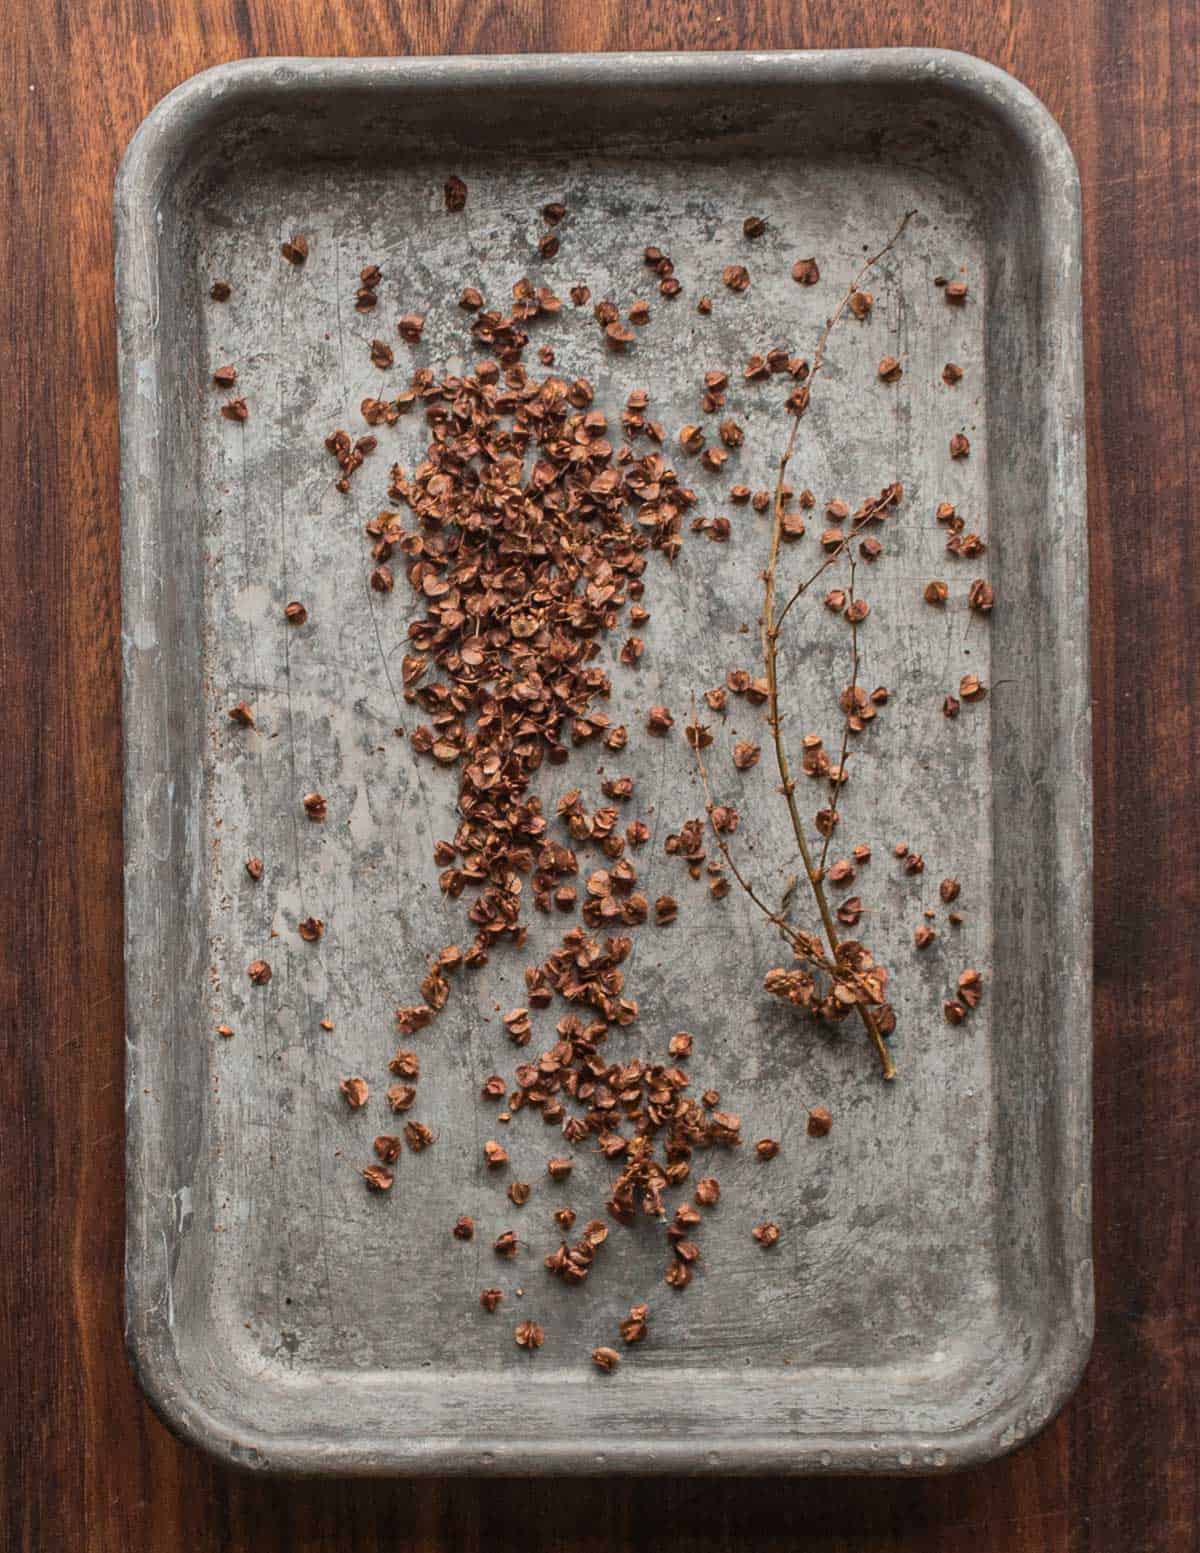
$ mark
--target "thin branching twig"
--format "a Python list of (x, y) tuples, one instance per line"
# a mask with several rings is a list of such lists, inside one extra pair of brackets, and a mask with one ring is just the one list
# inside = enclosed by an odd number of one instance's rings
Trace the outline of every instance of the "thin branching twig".
[[(778, 642), (781, 620), (776, 608), (776, 579), (783, 528), (786, 473), (795, 449), (800, 421), (810, 405), (812, 384), (823, 367), (829, 338), (865, 275), (890, 251), (903, 233), (913, 212), (907, 212), (890, 240), (859, 269), (820, 337), (807, 383), (788, 400), (793, 419), (787, 442), (779, 463), (774, 495), (772, 532), (768, 563), (764, 573), (764, 604), (761, 626), (762, 650), (768, 685), (768, 724), (771, 730), (778, 772), (796, 843), (810, 884), (832, 958), (836, 964), (841, 942), (823, 885), (823, 873), (814, 864), (795, 796), (795, 786), (784, 740), (779, 698), (778, 665)], [(856, 1005), (867, 1032), (877, 1051), (885, 1081), (895, 1079), (895, 1065), (872, 1012), (862, 1001)], [(786, 609), (847, 546), (848, 538), (786, 605)]]
[(831, 840), (835, 824), (840, 815), (840, 794), (846, 780), (845, 769), (849, 751), (849, 739), (851, 720), (856, 711), (855, 694), (858, 688), (859, 655), (858, 648), (858, 623), (853, 607), (855, 598), (856, 560), (851, 556), (847, 598), (850, 607), (848, 613), (851, 630), (852, 654), (852, 673), (849, 688), (850, 703), (845, 710), (841, 745), (837, 767), (837, 779), (834, 784), (833, 799), (833, 813), (830, 824), (824, 834), (818, 865), (819, 872), (824, 875)]

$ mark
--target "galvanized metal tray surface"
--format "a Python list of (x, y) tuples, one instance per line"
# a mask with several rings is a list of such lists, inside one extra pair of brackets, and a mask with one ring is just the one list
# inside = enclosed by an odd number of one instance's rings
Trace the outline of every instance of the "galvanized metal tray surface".
[[(116, 192), (123, 465), (128, 1017), (127, 1341), (143, 1386), (172, 1428), (216, 1453), (260, 1470), (318, 1472), (929, 1472), (995, 1456), (1040, 1427), (1074, 1386), (1091, 1341), (1089, 755), (1077, 184), (1071, 153), (1044, 108), (1003, 72), (958, 54), (876, 53), (244, 62), (194, 77), (154, 110), (127, 153)], [(688, 695), (753, 662), (768, 520), (724, 501), (733, 480), (766, 487), (785, 431), (778, 390), (741, 382), (748, 352), (783, 342), (806, 356), (855, 267), (911, 207), (918, 214), (873, 279), (874, 316), (836, 331), (792, 473), (820, 497), (858, 501), (897, 478), (906, 491), (870, 580), (863, 681), (893, 687), (893, 702), (857, 746), (843, 834), (876, 848), (858, 886), (871, 911), (871, 945), (893, 969), (898, 1082), (881, 1085), (860, 1032), (815, 1033), (760, 990), (780, 952), (738, 891), (718, 904), (663, 853), (663, 837), (702, 807), (684, 740), (635, 739), (609, 770), (634, 773), (655, 838), (638, 862), (648, 893), (679, 896), (680, 922), (639, 932), (629, 975), (642, 1017), (612, 1048), (644, 1055), (677, 1029), (696, 1034), (695, 1087), (716, 1086), (750, 1138), (782, 1136), (783, 1155), (763, 1166), (749, 1147), (715, 1164), (725, 1195), (703, 1228), (703, 1274), (681, 1295), (664, 1286), (662, 1233), (617, 1230), (586, 1287), (568, 1290), (542, 1272), (554, 1205), (596, 1212), (611, 1171), (586, 1153), (562, 1188), (543, 1177), (552, 1131), (519, 1114), (503, 1136), (535, 1199), (518, 1212), (482, 1167), (479, 1081), (514, 1064), (496, 1012), (524, 1001), (521, 971), (564, 925), (534, 920), (528, 951), (499, 950), (422, 1037), (421, 1106), (438, 1146), (402, 1162), (390, 1197), (368, 1194), (358, 1173), (384, 1114), (348, 1112), (338, 1079), (361, 1071), (383, 1090), (395, 1004), (411, 1001), (427, 953), (466, 937), (461, 905), (440, 896), (430, 846), (453, 829), (454, 778), (419, 762), (392, 727), (417, 721), (397, 693), (411, 602), (371, 594), (362, 523), (385, 503), (386, 467), (421, 456), (424, 420), (405, 418), (341, 496), (322, 439), (382, 385), (366, 347), (407, 309), (428, 313), (423, 343), (398, 359), (458, 371), (479, 357), (455, 298), (464, 283), (504, 297), (518, 276), (652, 306), (653, 318), (623, 359), (605, 352), (587, 308), (536, 325), (563, 375), (586, 374), (612, 417), (639, 385), (672, 434), (695, 414), (700, 372), (726, 366), (746, 443), (719, 478), (688, 468), (708, 513), (733, 513), (729, 545), (689, 535), (674, 567), (656, 554), (647, 569), (647, 654), (636, 672), (614, 667), (613, 715), (637, 729), (654, 701), (685, 717)], [(743, 860), (767, 889), (780, 890), (795, 862), (769, 764), (737, 774), (727, 741), (762, 734), (761, 713), (737, 703), (712, 754), (717, 794), (741, 809)], [(793, 614), (782, 667), (791, 729), (836, 735), (847, 636), (815, 601)], [(651, 1337), (610, 1377), (587, 1362), (634, 1299), (651, 1303)], [(965, 923), (918, 956), (911, 934), (946, 874), (962, 877)], [(951, 499), (990, 542), (979, 568), (951, 562), (932, 513)], [(940, 1005), (967, 964), (986, 972), (985, 1002), (962, 1028), (945, 1025)], [(235, 361), (251, 418), (238, 427), (219, 418), (208, 374)], [(583, 751), (540, 781), (548, 804), (569, 784), (597, 788), (602, 757)], [(648, 290), (642, 247), (667, 248), (686, 289), (673, 303)], [(556, 197), (569, 207), (557, 259), (537, 260), (538, 209)], [(971, 670), (993, 693), (948, 723), (939, 702)], [(354, 312), (356, 274), (369, 261), (385, 272), (376, 316)], [(985, 625), (963, 603), (976, 570), (992, 578), (1000, 602)], [(531, 1360), (511, 1340), (521, 1316), (544, 1324), (547, 1344)], [(937, 614), (921, 602), (925, 580), (951, 572), (953, 605)], [(947, 308), (931, 277), (964, 272), (969, 303)], [(447, 216), (440, 189), (451, 172), (469, 183), (467, 211)], [(513, 1266), (492, 1257), (491, 1238), (513, 1226), (526, 1246)], [(832, 1135), (808, 1140), (802, 1118), (818, 1102), (835, 1112)], [(298, 801), (312, 787), (329, 795), (327, 824), (306, 824)], [(927, 858), (915, 882), (889, 856), (903, 837)], [(299, 230), (311, 245), (302, 270), (281, 262), (278, 245)], [(257, 731), (233, 729), (225, 708), (243, 697), (257, 710)], [(748, 1238), (764, 1216), (784, 1228), (772, 1255)], [(796, 287), (791, 261), (817, 255), (822, 283)], [(874, 364), (889, 352), (905, 363), (899, 384), (877, 384)], [(494, 1318), (478, 1310), (478, 1289), (495, 1282), (508, 1297)], [(269, 987), (251, 987), (244, 967), (261, 955), (275, 966)], [(719, 282), (733, 260), (753, 273), (740, 298)], [(789, 577), (817, 551), (813, 534), (784, 557)], [(316, 947), (295, 931), (310, 912), (329, 924)], [(469, 1246), (448, 1233), (460, 1212), (480, 1223)], [(291, 597), (311, 611), (298, 631), (281, 614)], [(768, 234), (747, 244), (740, 223), (765, 214)], [(973, 451), (952, 463), (947, 439), (963, 429)], [(207, 299), (216, 276), (235, 287), (224, 307)], [(250, 852), (267, 859), (259, 886), (242, 867)], [(966, 368), (956, 389), (939, 378), (949, 358)]]

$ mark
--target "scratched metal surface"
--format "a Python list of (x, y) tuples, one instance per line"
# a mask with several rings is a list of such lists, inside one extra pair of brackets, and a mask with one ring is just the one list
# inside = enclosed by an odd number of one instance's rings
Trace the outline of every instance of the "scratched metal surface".
[[(1047, 116), (1007, 76), (956, 55), (905, 54), (428, 62), (262, 62), (220, 69), (185, 86), (141, 133), (118, 186), (124, 454), (130, 1165), (127, 1306), (133, 1359), (162, 1413), (188, 1437), (259, 1469), (322, 1471), (932, 1470), (996, 1454), (1041, 1424), (1072, 1385), (1090, 1341), (1086, 653), (1077, 317), (1078, 236), (1073, 164)], [(477, 1097), (482, 1078), (520, 1060), (498, 1021), (567, 922), (530, 913), (530, 943), (457, 980), (448, 1008), (421, 1035), (418, 1117), (436, 1130), (437, 1146), (401, 1160), (391, 1195), (369, 1195), (356, 1171), (392, 1121), (383, 1100), (396, 1004), (415, 1001), (426, 955), (471, 937), (464, 906), (439, 895), (432, 842), (453, 833), (455, 780), (392, 734), (420, 720), (397, 694), (412, 602), (402, 578), (390, 598), (372, 594), (363, 522), (385, 505), (389, 464), (415, 465), (428, 439), (419, 414), (403, 418), (341, 496), (322, 439), (338, 425), (360, 433), (363, 395), (397, 391), (416, 365), (461, 372), (480, 356), (454, 298), (465, 283), (498, 300), (525, 273), (565, 295), (575, 280), (623, 305), (646, 296), (654, 316), (624, 357), (604, 350), (589, 307), (533, 324), (531, 346), (553, 346), (556, 374), (587, 376), (614, 425), (630, 389), (644, 386), (700, 513), (733, 519), (727, 546), (689, 533), (676, 564), (649, 559), (645, 659), (625, 670), (606, 641), (614, 716), (634, 735), (620, 757), (586, 745), (536, 784), (548, 807), (570, 785), (598, 804), (603, 775), (632, 774), (653, 841), (634, 858), (645, 893), (679, 898), (677, 924), (636, 930), (627, 983), (642, 1015), (608, 1041), (612, 1056), (662, 1055), (671, 1032), (694, 1032), (693, 1088), (717, 1087), (748, 1139), (782, 1137), (782, 1156), (764, 1166), (750, 1148), (697, 1161), (724, 1189), (700, 1230), (701, 1275), (680, 1295), (663, 1285), (667, 1243), (652, 1223), (614, 1230), (584, 1288), (566, 1289), (541, 1269), (559, 1204), (600, 1213), (611, 1169), (584, 1149), (567, 1184), (549, 1183), (543, 1161), (563, 1141), (530, 1112), (504, 1127)], [(859, 1027), (814, 1032), (760, 990), (781, 953), (742, 895), (713, 903), (662, 844), (703, 802), (681, 732), (690, 700), (735, 666), (753, 667), (769, 520), (726, 500), (731, 483), (768, 487), (784, 434), (783, 380), (744, 384), (745, 356), (778, 343), (806, 356), (855, 268), (913, 207), (910, 230), (872, 278), (873, 317), (839, 327), (792, 465), (795, 484), (854, 505), (894, 478), (906, 489), (875, 566), (860, 565), (862, 683), (894, 694), (854, 752), (834, 858), (863, 840), (875, 851), (852, 888), (869, 908), (860, 933), (893, 972), (898, 1083), (883, 1087)], [(734, 737), (766, 738), (761, 712), (732, 698), (709, 756), (716, 794), (743, 814), (733, 846), (759, 886), (777, 896), (797, 864), (769, 758), (739, 775), (728, 753)], [(850, 637), (815, 596), (791, 614), (781, 663), (789, 735), (817, 731), (836, 750)], [(698, 413), (698, 380), (709, 366), (732, 371), (728, 410), (747, 430), (721, 477), (705, 473), (672, 435)], [(610, 1378), (588, 1363), (635, 1299), (650, 1303), (652, 1337)], [(982, 562), (948, 558), (932, 509), (947, 499), (990, 541)], [(966, 965), (986, 972), (984, 1004), (957, 1030), (939, 1010)], [(231, 426), (207, 377), (234, 361), (251, 418)], [(685, 292), (662, 300), (640, 260), (647, 242), (670, 251)], [(536, 258), (540, 206), (557, 197), (569, 207), (555, 260)], [(820, 505), (806, 539), (784, 551), (781, 586), (817, 565)], [(994, 689), (948, 723), (939, 702), (971, 670)], [(974, 575), (991, 577), (1000, 601), (990, 623), (969, 614), (964, 595)], [(374, 261), (385, 274), (375, 314), (354, 312), (357, 270)], [(511, 1340), (523, 1316), (545, 1325), (546, 1347), (531, 1360)], [(964, 926), (948, 927), (937, 881), (961, 877)], [(646, 707), (662, 701), (677, 715), (669, 740), (642, 735)], [(369, 1107), (349, 1113), (337, 1081), (358, 1072), (373, 1085)], [(456, 171), (471, 188), (463, 215), (444, 212), (440, 185)], [(970, 303), (951, 309), (930, 280), (963, 271)], [(479, 1146), (490, 1135), (507, 1144), (512, 1172), (486, 1173)], [(836, 1116), (828, 1140), (805, 1137), (805, 1109), (821, 1102)], [(904, 877), (890, 850), (902, 838), (927, 859), (923, 877)], [(911, 937), (925, 907), (937, 909), (938, 942), (917, 955)], [(781, 1223), (782, 1244), (764, 1255), (748, 1232), (764, 1216)], [(373, 335), (394, 343), (398, 365), (383, 375), (367, 359)], [(310, 824), (299, 801), (313, 787), (329, 796), (329, 821)], [(396, 316), (427, 314), (419, 347), (397, 340)], [(241, 698), (255, 707), (257, 731), (234, 729), (224, 710)], [(303, 270), (277, 255), (295, 230), (311, 243)], [(920, 598), (932, 575), (952, 584), (944, 613)], [(877, 383), (874, 365), (889, 352), (904, 362), (899, 384)], [(821, 284), (797, 287), (791, 262), (816, 255)], [(733, 260), (753, 276), (743, 297), (719, 282)], [(490, 1251), (506, 1227), (523, 1242), (515, 1264)], [(552, 1040), (554, 1009), (535, 1015), (534, 1053)], [(503, 1196), (510, 1177), (534, 1183), (523, 1210)], [(476, 1304), (487, 1283), (507, 1291), (495, 1317)], [(296, 933), (310, 912), (328, 924), (317, 946)], [(464, 1211), (479, 1225), (468, 1246), (448, 1233)], [(273, 981), (254, 989), (244, 967), (263, 956)], [(952, 463), (947, 440), (968, 432), (971, 458)], [(225, 307), (206, 298), (217, 275), (235, 288)], [(758, 242), (740, 234), (749, 213), (771, 222)], [(290, 598), (310, 609), (304, 628), (283, 623)], [(805, 783), (801, 806), (811, 818), (825, 792)], [(967, 373), (953, 390), (939, 376), (951, 358)], [(267, 862), (258, 886), (242, 867), (251, 852)]]

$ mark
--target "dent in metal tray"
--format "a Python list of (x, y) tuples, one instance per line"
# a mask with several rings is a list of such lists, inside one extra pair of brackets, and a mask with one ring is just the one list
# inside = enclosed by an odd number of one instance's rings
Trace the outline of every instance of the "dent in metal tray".
[[(128, 1014), (127, 1340), (143, 1385), (173, 1429), (220, 1455), (262, 1470), (318, 1472), (923, 1472), (991, 1458), (1041, 1426), (1073, 1387), (1090, 1345), (1090, 809), (1077, 179), (1069, 150), (1044, 108), (1003, 72), (958, 54), (881, 53), (241, 62), (192, 78), (153, 112), (128, 151), (116, 190), (123, 462)], [(420, 456), (421, 417), (402, 420), (342, 498), (321, 442), (381, 386), (367, 344), (409, 309), (429, 314), (416, 362), (458, 369), (476, 359), (455, 294), (467, 282), (500, 297), (521, 274), (628, 302), (647, 293), (655, 316), (625, 361), (606, 356), (591, 317), (568, 308), (543, 331), (561, 373), (588, 375), (610, 416), (642, 385), (671, 433), (695, 417), (702, 369), (735, 368), (730, 407), (748, 434), (723, 477), (693, 476), (710, 513), (734, 479), (768, 486), (784, 429), (779, 390), (744, 384), (736, 370), (751, 350), (782, 342), (807, 355), (848, 276), (910, 206), (919, 213), (876, 277), (873, 319), (839, 327), (793, 469), (798, 483), (854, 503), (899, 478), (907, 496), (869, 576), (864, 678), (895, 693), (856, 757), (844, 834), (876, 847), (860, 889), (872, 910), (871, 944), (894, 971), (899, 1082), (883, 1087), (862, 1039), (801, 1028), (760, 987), (778, 953), (737, 893), (718, 905), (663, 855), (663, 837), (702, 805), (682, 740), (635, 740), (613, 769), (634, 774), (657, 835), (638, 862), (648, 891), (681, 897), (679, 924), (640, 932), (630, 972), (641, 1025), (612, 1039), (616, 1053), (656, 1050), (679, 1028), (695, 1032), (694, 1083), (744, 1115), (746, 1136), (783, 1135), (783, 1155), (764, 1167), (748, 1147), (714, 1165), (725, 1192), (703, 1229), (703, 1274), (680, 1296), (661, 1283), (665, 1248), (652, 1226), (614, 1234), (586, 1289), (565, 1290), (539, 1268), (559, 1202), (589, 1213), (603, 1200), (604, 1161), (583, 1158), (567, 1186), (544, 1178), (551, 1131), (520, 1115), (503, 1136), (534, 1199), (517, 1213), (482, 1169), (479, 1080), (513, 1063), (496, 1011), (523, 1002), (521, 971), (551, 930), (535, 923), (530, 953), (498, 952), (422, 1039), (421, 1101), (439, 1146), (403, 1160), (390, 1198), (371, 1196), (357, 1174), (378, 1124), (340, 1102), (343, 1074), (384, 1075), (394, 1005), (410, 1000), (426, 954), (463, 935), (461, 905), (441, 899), (429, 848), (453, 827), (453, 781), (412, 759), (391, 728), (412, 718), (396, 692), (410, 606), (370, 594), (362, 521), (383, 504), (387, 465)], [(613, 715), (636, 726), (654, 701), (674, 708), (753, 657), (767, 521), (740, 507), (726, 547), (689, 534), (676, 566), (650, 560), (646, 659), (614, 677)], [(816, 602), (794, 615), (783, 671), (792, 730), (834, 734), (846, 639)], [(766, 761), (744, 777), (714, 751), (718, 795), (743, 811), (742, 854), (768, 889), (781, 888), (792, 856)], [(961, 603), (975, 568), (951, 561), (932, 509), (946, 498), (987, 534), (998, 607), (984, 626)], [(966, 923), (917, 956), (911, 934), (943, 875), (961, 875)], [(635, 1299), (651, 1303), (651, 1337), (608, 1377), (587, 1362)], [(939, 1005), (968, 964), (988, 972), (988, 997), (966, 1026), (944, 1026)], [(241, 428), (220, 420), (208, 374), (233, 360), (251, 415)], [(668, 248), (686, 289), (673, 304), (645, 291), (644, 244)], [(570, 207), (557, 260), (537, 261), (538, 209), (557, 197)], [(994, 693), (948, 724), (939, 701), (971, 669)], [(354, 313), (356, 275), (370, 261), (384, 269), (377, 316)], [(946, 308), (930, 279), (966, 266), (968, 307)], [(513, 1269), (491, 1257), (491, 1238), (513, 1226), (529, 1248)], [(600, 782), (582, 750), (541, 791)], [(923, 879), (902, 878), (889, 853), (904, 838), (926, 855)], [(946, 574), (958, 605), (941, 615), (921, 603), (924, 581)], [(532, 1359), (511, 1342), (522, 1316), (543, 1322), (547, 1345)], [(440, 185), (454, 171), (471, 187), (464, 215), (445, 215)], [(244, 697), (257, 708), (258, 732), (233, 731), (223, 709)], [(330, 796), (326, 826), (296, 818), (309, 787)], [(720, 268), (737, 259), (752, 270), (744, 298), (723, 291)], [(804, 1137), (805, 1107), (834, 1109), (830, 1138)], [(311, 911), (329, 923), (321, 946), (300, 943), (295, 924)], [(478, 1289), (496, 1281), (510, 1293), (494, 1318), (477, 1309)], [(769, 1215), (785, 1233), (768, 1256), (748, 1236)], [(302, 271), (277, 256), (294, 230), (312, 247)], [(754, 734), (761, 715), (738, 704), (721, 733)], [(263, 954), (276, 968), (269, 988), (251, 988), (244, 966)], [(796, 287), (791, 262), (817, 255), (822, 284)], [(884, 353), (905, 362), (899, 385), (874, 381)], [(449, 1235), (462, 1211), (481, 1225), (467, 1247)], [(946, 443), (965, 428), (973, 455), (952, 464)], [(745, 215), (767, 215), (766, 237), (742, 241)], [(288, 598), (307, 602), (308, 626), (283, 623)], [(268, 860), (261, 886), (241, 866), (251, 851)], [(207, 300), (215, 276), (235, 287), (223, 308)], [(948, 358), (967, 369), (957, 389), (940, 382)]]

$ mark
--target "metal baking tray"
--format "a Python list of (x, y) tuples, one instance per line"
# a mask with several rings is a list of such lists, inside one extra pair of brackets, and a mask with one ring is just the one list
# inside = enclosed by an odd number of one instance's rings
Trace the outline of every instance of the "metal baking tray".
[[(136, 1373), (169, 1426), (217, 1455), (263, 1471), (316, 1473), (929, 1472), (992, 1458), (1041, 1428), (1075, 1385), (1090, 1344), (1090, 792), (1078, 182), (1070, 150), (1045, 108), (1001, 70), (956, 53), (904, 51), (239, 62), (191, 78), (150, 114), (125, 157), (116, 193), (122, 447), (128, 1091), (127, 1333)], [(673, 1030), (695, 1033), (694, 1082), (743, 1115), (746, 1147), (712, 1163), (724, 1195), (702, 1230), (703, 1270), (686, 1292), (666, 1288), (661, 1231), (616, 1229), (586, 1288), (567, 1289), (541, 1269), (559, 1202), (595, 1213), (612, 1171), (584, 1150), (568, 1187), (545, 1180), (552, 1129), (519, 1114), (502, 1136), (535, 1197), (517, 1211), (482, 1167), (479, 1142), (500, 1124), (473, 1098), (484, 1075), (516, 1064), (497, 1013), (525, 1001), (521, 971), (565, 924), (535, 918), (528, 951), (499, 950), (422, 1036), (421, 1112), (439, 1143), (403, 1161), (389, 1197), (364, 1190), (399, 1003), (412, 1001), (426, 954), (470, 936), (462, 905), (440, 895), (430, 844), (453, 830), (454, 782), (392, 733), (419, 720), (397, 692), (412, 606), (402, 579), (388, 599), (370, 592), (363, 524), (386, 503), (387, 466), (420, 458), (424, 417), (404, 417), (342, 496), (322, 441), (382, 385), (367, 356), (375, 334), (397, 343), (396, 389), (413, 363), (461, 371), (481, 355), (454, 300), (467, 282), (498, 298), (520, 277), (653, 308), (624, 358), (605, 352), (588, 308), (537, 324), (561, 374), (589, 376), (610, 416), (642, 385), (707, 513), (733, 517), (728, 545), (689, 532), (675, 565), (654, 553), (647, 568), (647, 653), (635, 671), (613, 666), (612, 714), (636, 729), (655, 701), (676, 712), (672, 739), (635, 738), (608, 770), (633, 773), (655, 837), (637, 862), (648, 893), (680, 898), (677, 924), (639, 929), (629, 975), (642, 1019), (611, 1039), (615, 1055), (657, 1051)], [(898, 1082), (882, 1085), (860, 1031), (820, 1032), (761, 991), (780, 952), (740, 891), (716, 903), (662, 844), (702, 803), (681, 730), (690, 696), (753, 664), (769, 520), (725, 501), (731, 482), (769, 487), (786, 429), (778, 386), (741, 380), (747, 354), (781, 343), (806, 356), (860, 260), (912, 209), (909, 231), (872, 277), (873, 317), (838, 326), (791, 471), (796, 485), (855, 504), (895, 478), (906, 490), (870, 578), (863, 680), (893, 688), (892, 701), (857, 747), (843, 835), (876, 849), (860, 878), (874, 950), (893, 968)], [(768, 761), (736, 773), (728, 739), (764, 735), (760, 710), (735, 703), (711, 755), (717, 793), (743, 812), (735, 846), (762, 887), (779, 891), (796, 863)], [(837, 736), (847, 634), (816, 599), (792, 614), (782, 668), (789, 729)], [(673, 445), (709, 366), (733, 371), (729, 407), (748, 435), (722, 476), (705, 474)], [(606, 1376), (587, 1359), (636, 1299), (651, 1304), (651, 1337)], [(911, 935), (946, 874), (962, 877), (964, 923), (918, 955)], [(953, 500), (991, 546), (976, 567), (949, 558), (933, 510)], [(600, 800), (592, 745), (541, 780), (548, 806), (570, 784)], [(984, 1004), (956, 1029), (940, 1007), (966, 965), (986, 975)], [(240, 427), (219, 417), (211, 370), (234, 361), (251, 414)], [(669, 251), (685, 291), (664, 301), (641, 262), (647, 243)], [(568, 205), (557, 258), (538, 260), (539, 208), (553, 198)], [(971, 670), (992, 693), (949, 723), (940, 701)], [(357, 273), (372, 261), (385, 273), (376, 314), (354, 311)], [(999, 599), (988, 623), (967, 613), (966, 582), (989, 576)], [(337, 1083), (361, 1071), (375, 1087), (367, 1114), (349, 1112)], [(398, 344), (394, 319), (411, 308), (429, 315), (419, 349)], [(532, 1357), (513, 1345), (515, 1320), (541, 1321), (547, 1343)], [(937, 273), (968, 278), (968, 304), (949, 308), (931, 281)], [(311, 787), (329, 795), (329, 821), (309, 826), (297, 806)], [(525, 1244), (515, 1265), (492, 1256), (492, 1236), (512, 1226)], [(444, 211), (441, 185), (454, 172), (471, 190), (461, 216)], [(906, 877), (891, 854), (901, 838), (925, 855), (925, 875)], [(818, 553), (816, 525), (784, 558), (785, 578)], [(931, 611), (920, 594), (934, 575), (952, 580), (951, 607)], [(766, 1216), (784, 1229), (774, 1253), (759, 1251), (748, 1230)], [(827, 1139), (805, 1136), (807, 1107), (834, 1112)], [(278, 257), (295, 231), (311, 244), (302, 270)], [(269, 987), (251, 987), (244, 968), (261, 955), (275, 966)], [(797, 287), (790, 264), (812, 254), (823, 280)], [(720, 284), (729, 262), (752, 270), (742, 297)], [(235, 730), (225, 710), (244, 697), (259, 728)], [(318, 946), (295, 932), (309, 912), (329, 923)], [(748, 1145), (769, 1133), (785, 1145), (769, 1166)], [(480, 1223), (469, 1246), (448, 1233), (460, 1212)], [(486, 1284), (507, 1290), (495, 1317), (476, 1304)], [(886, 353), (904, 362), (899, 384), (875, 380)], [(293, 597), (311, 612), (299, 631), (281, 617)], [(757, 243), (741, 236), (747, 214), (769, 218)], [(973, 452), (951, 462), (947, 439), (961, 430)], [(208, 299), (214, 276), (235, 288), (224, 307)], [(250, 852), (268, 861), (259, 886), (243, 870)], [(966, 368), (957, 388), (940, 381), (946, 359)], [(536, 1053), (558, 1014), (537, 1014)]]

